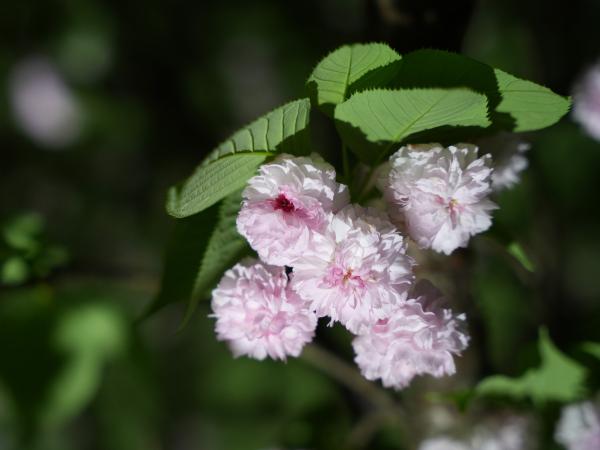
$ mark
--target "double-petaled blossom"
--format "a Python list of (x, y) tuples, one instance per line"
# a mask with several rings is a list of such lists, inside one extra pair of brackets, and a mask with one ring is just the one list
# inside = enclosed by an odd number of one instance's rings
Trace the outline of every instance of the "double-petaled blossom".
[(457, 248), (466, 246), (471, 236), (486, 230), (491, 226), (491, 211), (497, 207), (488, 197), (491, 191), (491, 178), (490, 155), (477, 158), (478, 147), (468, 144), (460, 144), (446, 148), (436, 144), (403, 147), (390, 158), (390, 169), (380, 181), (392, 218), (399, 226), (404, 228), (413, 240), (422, 248), (431, 248), (436, 251), (449, 254)]
[(294, 267), (293, 287), (300, 296), (307, 300), (319, 316), (329, 316), (332, 321), (339, 321), (351, 331), (356, 333), (385, 317), (400, 304), (405, 301), (413, 280), (412, 266), (414, 261), (406, 254), (406, 243), (385, 214), (377, 210), (354, 205), (350, 205), (331, 217), (327, 230), (315, 242), (314, 250), (297, 261)]
[(562, 409), (561, 416), (555, 434), (556, 441), (561, 444), (568, 450), (596, 450), (600, 448), (600, 407), (592, 402), (589, 401), (566, 406)]
[(580, 123), (589, 136), (600, 141), (600, 64), (596, 64), (587, 70), (575, 88), (573, 98), (573, 116), (576, 121)]
[(261, 360), (268, 356), (274, 359), (285, 359), (287, 355), (298, 356), (304, 345), (313, 339), (317, 321), (315, 314), (307, 308), (307, 304), (290, 288), (285, 269), (266, 265), (254, 260), (246, 260), (227, 271), (212, 294), (212, 307), (216, 321), (216, 331), (219, 340), (227, 341), (235, 356), (246, 355)]
[(382, 319), (354, 339), (353, 344), (356, 355), (355, 360), (364, 376), (370, 380), (381, 379), (384, 386), (399, 389), (407, 386), (416, 375), (427, 374), (438, 377), (455, 373), (454, 355), (458, 355), (467, 347), (469, 338), (461, 329), (464, 315), (454, 315), (451, 310), (442, 307), (441, 293), (426, 281), (421, 281), (416, 286), (411, 298), (386, 318)]
[(258, 175), (250, 179), (243, 193), (243, 203), (237, 219), (238, 230), (247, 240), (263, 261), (269, 264), (291, 266), (298, 257), (312, 250), (314, 232), (323, 232), (327, 225), (329, 215), (345, 206), (349, 200), (347, 187), (336, 182), (334, 168), (316, 155), (311, 158), (282, 155), (271, 163), (261, 166)]

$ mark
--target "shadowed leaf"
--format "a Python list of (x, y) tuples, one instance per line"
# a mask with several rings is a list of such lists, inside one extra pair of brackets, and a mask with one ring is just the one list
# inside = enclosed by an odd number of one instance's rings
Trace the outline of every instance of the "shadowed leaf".
[(195, 311), (199, 301), (210, 297), (212, 291), (226, 270), (233, 266), (240, 258), (251, 253), (251, 249), (244, 238), (237, 232), (236, 219), (241, 203), (241, 191), (227, 197), (220, 205), (217, 222), (209, 240), (196, 276), (190, 300), (180, 329), (186, 326)]

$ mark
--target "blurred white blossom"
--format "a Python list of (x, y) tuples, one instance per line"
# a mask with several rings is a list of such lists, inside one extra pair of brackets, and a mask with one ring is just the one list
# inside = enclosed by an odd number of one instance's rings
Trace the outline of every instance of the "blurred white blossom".
[(485, 421), (477, 425), (471, 434), (460, 439), (444, 435), (434, 437), (426, 440), (421, 443), (419, 450), (533, 450), (537, 447), (532, 422), (528, 417), (516, 415), (510, 415), (505, 417), (495, 418)]
[(600, 407), (592, 402), (589, 401), (570, 405), (563, 408), (561, 415), (555, 434), (556, 441), (561, 444), (568, 450), (595, 450), (600, 449)]
[(493, 171), (491, 177), (493, 191), (499, 191), (513, 187), (520, 182), (521, 174), (528, 166), (528, 160), (525, 154), (531, 148), (530, 144), (522, 139), (518, 134), (504, 132), (481, 140), (477, 143), (481, 150), (492, 155), (493, 167)]
[(575, 87), (573, 98), (573, 119), (580, 123), (586, 132), (594, 139), (600, 140), (600, 64), (597, 64), (588, 69)]
[(63, 147), (74, 142), (81, 133), (81, 109), (73, 93), (57, 69), (48, 59), (38, 56), (31, 56), (16, 64), (10, 75), (9, 82), (10, 101), (17, 124), (31, 139), (46, 147)]

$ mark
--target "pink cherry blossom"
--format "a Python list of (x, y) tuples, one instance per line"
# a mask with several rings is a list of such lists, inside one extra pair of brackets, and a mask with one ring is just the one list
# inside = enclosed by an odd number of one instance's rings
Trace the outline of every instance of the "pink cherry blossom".
[(405, 300), (413, 280), (412, 268), (413, 260), (405, 254), (406, 246), (403, 238), (384, 213), (351, 204), (333, 216), (326, 233), (315, 235), (313, 251), (298, 260), (294, 266), (293, 287), (299, 295), (308, 300), (318, 316), (329, 316), (332, 321), (339, 321), (351, 331), (357, 333), (360, 329), (386, 317), (393, 308)]
[(250, 179), (243, 193), (243, 203), (237, 219), (238, 230), (249, 242), (263, 261), (269, 264), (291, 266), (296, 258), (310, 251), (313, 233), (323, 231), (327, 224), (328, 214), (338, 211), (348, 203), (349, 199), (347, 187), (335, 181), (336, 174), (334, 168), (316, 155), (311, 158), (282, 155), (271, 163), (261, 166), (258, 175)]
[(313, 339), (317, 321), (316, 315), (307, 308), (307, 304), (290, 288), (285, 269), (266, 265), (252, 259), (248, 259), (227, 271), (212, 295), (212, 307), (216, 320), (216, 331), (219, 340), (227, 341), (235, 356), (245, 355), (261, 360), (268, 356), (274, 359), (286, 359), (286, 355), (298, 356), (304, 345)]
[(436, 251), (449, 254), (457, 248), (466, 246), (471, 236), (486, 230), (491, 226), (490, 212), (497, 207), (488, 197), (491, 191), (491, 180), (490, 155), (477, 158), (477, 147), (469, 144), (461, 144), (444, 148), (437, 144), (403, 147), (390, 158), (390, 171), (380, 182), (389, 205), (390, 215), (400, 227), (404, 227), (412, 239), (422, 248), (431, 248)]
[(563, 408), (559, 422), (556, 430), (555, 437), (556, 441), (563, 445), (568, 450), (596, 450), (600, 448), (600, 407), (592, 402), (588, 401), (580, 403), (569, 405)]
[(428, 282), (424, 281), (418, 283), (411, 299), (397, 309), (387, 318), (379, 320), (376, 324), (354, 339), (353, 346), (356, 353), (355, 360), (364, 376), (370, 380), (381, 379), (384, 386), (400, 389), (408, 385), (415, 375), (428, 374), (438, 377), (455, 373), (455, 367), (453, 355), (457, 355), (467, 347), (469, 338), (461, 329), (461, 322), (465, 319), (464, 315), (454, 316), (451, 310), (441, 307), (441, 293)]

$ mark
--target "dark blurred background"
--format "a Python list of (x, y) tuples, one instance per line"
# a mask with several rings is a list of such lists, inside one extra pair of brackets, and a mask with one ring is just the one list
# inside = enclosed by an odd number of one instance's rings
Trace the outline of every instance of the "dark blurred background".
[[(600, 3), (594, 0), (548, 1), (319, 0), (302, 2), (230, 0), (177, 1), (23, 0), (0, 4), (0, 449), (198, 449), (345, 448), (349, 436), (358, 436), (354, 444), (376, 448), (400, 448), (396, 429), (385, 424), (367, 432), (356, 428), (368, 405), (302, 359), (281, 363), (234, 360), (225, 346), (215, 341), (208, 303), (202, 304), (189, 327), (176, 334), (184, 306), (172, 304), (140, 324), (133, 322), (158, 290), (161, 260), (172, 224), (163, 207), (167, 187), (187, 176), (204, 155), (234, 130), (280, 104), (305, 95), (304, 82), (319, 59), (343, 43), (384, 41), (401, 53), (425, 47), (460, 51), (518, 76), (529, 78), (567, 96), (581, 73), (600, 56)], [(474, 341), (455, 379), (436, 384), (435, 390), (464, 388), (488, 373), (519, 374), (531, 358), (539, 325), (546, 324), (555, 343), (566, 353), (584, 341), (600, 341), (600, 212), (598, 207), (600, 147), (568, 117), (554, 127), (524, 137), (531, 142), (530, 165), (520, 186), (501, 194), (494, 228), (486, 237), (521, 243), (536, 266), (535, 275), (521, 276), (482, 239), (453, 258), (453, 271), (445, 275), (460, 307), (468, 313)], [(350, 338), (339, 329), (320, 329), (321, 342), (351, 362)], [(313, 114), (315, 148), (338, 144), (322, 117)], [(426, 379), (402, 395), (419, 404), (433, 382)]]

